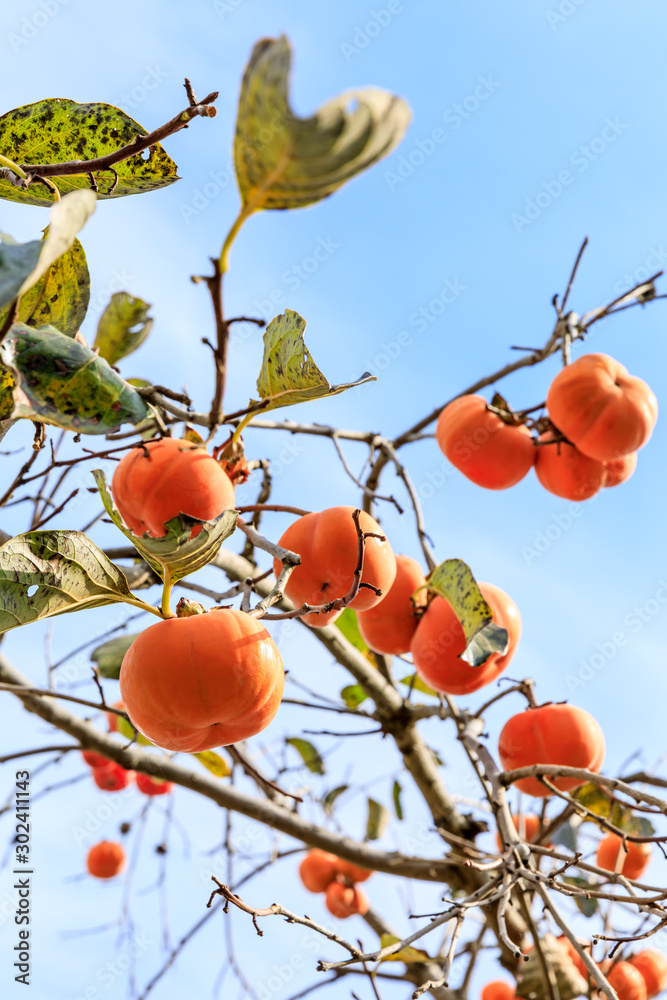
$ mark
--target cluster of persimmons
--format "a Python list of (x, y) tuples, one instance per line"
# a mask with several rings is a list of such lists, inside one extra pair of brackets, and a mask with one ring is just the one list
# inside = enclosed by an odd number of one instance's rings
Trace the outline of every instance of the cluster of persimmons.
[(345, 919), (355, 914), (365, 915), (369, 908), (369, 901), (365, 892), (357, 887), (357, 883), (365, 881), (373, 874), (370, 870), (356, 866), (330, 853), (317, 849), (310, 850), (300, 864), (299, 873), (304, 887), (309, 891), (315, 893), (325, 893), (325, 904), (330, 913), (338, 919)]
[(533, 437), (527, 411), (517, 415), (501, 407), (490, 407), (480, 395), (463, 395), (452, 402), (441, 412), (436, 429), (436, 438), (441, 449), (450, 462), (476, 484), (491, 489), (505, 489), (518, 483), (533, 467), (540, 482), (547, 490), (563, 498), (580, 501), (590, 498), (602, 488), (616, 486), (628, 479), (635, 470), (638, 450), (649, 440), (657, 418), (657, 401), (649, 386), (641, 379), (630, 375), (618, 361), (604, 354), (587, 354), (561, 369), (550, 385), (546, 401), (548, 417), (531, 422), (539, 437)]
[[(344, 505), (299, 516), (280, 537), (279, 545), (301, 556), (285, 585), (285, 594), (302, 613), (303, 622), (319, 630), (342, 615), (342, 600), (350, 595), (359, 559), (360, 533), (365, 541), (360, 586), (347, 605), (356, 610), (359, 628), (367, 646), (378, 654), (410, 656), (420, 678), (438, 693), (466, 696), (496, 680), (512, 659), (521, 635), (520, 613), (511, 598), (493, 583), (478, 584), (496, 624), (508, 632), (506, 651), (492, 653), (482, 666), (473, 667), (460, 657), (466, 646), (464, 631), (449, 601), (431, 591), (422, 569), (412, 557), (396, 555), (378, 523), (369, 515)], [(474, 482), (495, 490), (514, 485), (534, 466), (541, 483), (557, 495), (580, 500), (627, 479), (634, 469), (637, 451), (648, 441), (657, 417), (657, 402), (648, 386), (607, 355), (589, 354), (563, 368), (550, 385), (546, 403), (549, 415), (533, 423), (534, 437), (524, 416), (489, 406), (481, 396), (462, 396), (443, 409), (435, 432), (440, 447), (453, 464)], [(244, 740), (262, 731), (274, 718), (283, 694), (284, 668), (277, 647), (259, 619), (232, 608), (203, 609), (189, 605), (143, 631), (125, 654), (120, 674), (121, 701), (134, 726), (147, 740), (171, 752), (199, 752)], [(118, 464), (112, 482), (113, 497), (126, 526), (136, 535), (165, 536), (167, 522), (181, 513), (207, 522), (234, 506), (234, 488), (224, 466), (193, 441), (162, 438), (134, 447)], [(573, 705), (548, 703), (527, 708), (508, 719), (499, 737), (498, 756), (505, 771), (542, 764), (600, 771), (606, 744), (599, 723), (587, 712)], [(326, 893), (326, 906), (338, 918), (366, 912), (368, 901), (356, 884), (371, 874), (317, 849), (306, 856), (299, 869), (306, 889)], [(637, 879), (648, 862), (650, 846), (623, 841), (612, 833), (599, 843), (598, 866)], [(521, 792), (541, 798), (582, 785), (578, 778), (525, 776), (514, 783)], [(99, 787), (116, 790), (128, 782), (128, 771), (89, 753), (94, 778)], [(517, 819), (529, 840), (539, 832), (539, 819), (530, 816)], [(137, 782), (147, 794), (162, 794), (169, 789), (137, 774)], [(278, 577), (283, 567), (277, 558), (273, 569)]]
[[(620, 1000), (650, 1000), (667, 988), (667, 956), (654, 949), (643, 949), (628, 960), (608, 960), (598, 965)], [(498, 980), (486, 983), (481, 992), (481, 1000), (517, 1000), (514, 987), (505, 981)], [(564, 936), (557, 939), (561, 947), (564, 962), (571, 961), (578, 973), (588, 982), (590, 977), (583, 961), (571, 942)]]

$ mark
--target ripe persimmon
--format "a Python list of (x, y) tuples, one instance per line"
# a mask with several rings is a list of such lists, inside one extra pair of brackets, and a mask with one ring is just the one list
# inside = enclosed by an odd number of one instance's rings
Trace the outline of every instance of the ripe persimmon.
[(611, 872), (618, 872), (630, 879), (638, 879), (649, 864), (652, 851), (651, 844), (626, 841), (627, 851), (624, 846), (623, 839), (613, 833), (608, 833), (599, 843), (596, 858), (596, 862), (599, 867)]
[(376, 606), (368, 610), (358, 612), (357, 619), (361, 634), (366, 643), (371, 649), (384, 654), (397, 655), (409, 652), (411, 641), (419, 621), (415, 609), (425, 604), (427, 596), (425, 588), (416, 594), (413, 605), (412, 595), (426, 584), (425, 576), (419, 564), (412, 558), (402, 555), (396, 555), (397, 572), (394, 582), (388, 592)]
[(241, 611), (227, 608), (182, 618), (169, 618), (150, 626), (138, 636), (125, 655), (119, 677), (122, 700), (134, 726), (156, 745), (170, 751), (199, 752), (247, 739), (265, 729), (275, 716), (281, 700), (284, 684), (283, 664), (276, 645), (259, 620)]
[(302, 883), (307, 890), (314, 893), (324, 892), (328, 886), (336, 878), (339, 859), (336, 855), (317, 849), (311, 849), (300, 863), (299, 872)]
[(109, 879), (115, 877), (124, 869), (126, 862), (125, 852), (121, 844), (109, 841), (103, 841), (90, 848), (86, 861), (88, 872), (95, 877), (102, 879)]
[(606, 354), (586, 354), (561, 370), (552, 382), (547, 395), (547, 407), (553, 423), (584, 455), (601, 462), (612, 461), (637, 450), (647, 443), (657, 420), (658, 405), (656, 398), (646, 382), (629, 374), (624, 366)]
[[(515, 828), (521, 837), (531, 843), (540, 832), (542, 825), (540, 819), (535, 813), (519, 814), (512, 814), (512, 821)], [(499, 850), (502, 849), (499, 833), (496, 833), (496, 843)]]
[(162, 779), (150, 776), (137, 771), (135, 778), (137, 787), (140, 792), (148, 796), (158, 796), (170, 793), (173, 788), (173, 783), (167, 780)]
[(435, 432), (438, 445), (449, 461), (471, 481), (485, 488), (496, 490), (505, 489), (514, 485), (524, 478), (535, 461), (535, 450), (531, 433), (525, 425), (508, 423), (487, 407), (487, 402), (482, 396), (470, 394), (455, 399), (444, 408), (438, 419)]
[[(353, 517), (354, 507), (340, 506), (301, 516), (282, 535), (278, 544), (301, 555), (301, 564), (294, 569), (286, 585), (285, 593), (295, 605), (321, 605), (345, 596), (351, 589), (358, 557), (358, 537)], [(363, 586), (349, 605), (362, 612), (377, 605), (390, 590), (396, 576), (396, 558), (378, 523), (370, 515), (361, 512), (360, 525), (363, 532), (381, 536), (366, 538), (362, 578), (363, 583), (379, 589), (380, 593)], [(340, 609), (324, 613), (307, 614), (300, 619), (314, 628), (322, 627), (334, 621), (342, 613)], [(282, 562), (274, 559), (274, 571), (277, 577), (282, 568)]]
[[(165, 523), (181, 513), (204, 520), (209, 520), (234, 507), (234, 490), (229, 478), (219, 464), (206, 452), (205, 448), (187, 440), (164, 438), (142, 444), (127, 453), (115, 469), (111, 487), (114, 500), (126, 526), (136, 535), (148, 534), (159, 538), (166, 534)], [(201, 528), (194, 526), (192, 536), (196, 535)]]
[[(597, 773), (602, 765), (605, 751), (605, 739), (601, 728), (595, 719), (583, 709), (566, 704), (549, 704), (536, 708), (531, 707), (509, 719), (501, 731), (498, 750), (502, 766), (506, 771), (541, 764), (559, 765), (590, 770)], [(519, 790), (536, 797), (545, 797), (552, 794), (548, 787), (535, 777), (525, 777), (514, 783)], [(560, 790), (568, 790), (585, 783), (585, 778), (560, 777), (548, 779)]]
[(345, 919), (355, 914), (365, 915), (369, 908), (369, 901), (364, 891), (356, 887), (350, 887), (341, 882), (335, 881), (329, 884), (326, 890), (325, 904), (330, 913), (338, 919)]
[(473, 667), (459, 657), (466, 645), (463, 629), (448, 601), (439, 595), (433, 598), (417, 627), (410, 647), (416, 670), (426, 683), (438, 691), (454, 695), (464, 695), (475, 691), (497, 678), (512, 659), (521, 633), (521, 621), (518, 609), (510, 597), (497, 586), (486, 583), (478, 583), (481, 593), (491, 608), (494, 623), (508, 630), (508, 648), (504, 654), (492, 653), (486, 662), (478, 667)]
[(366, 868), (360, 867), (342, 859), (337, 859), (337, 872), (345, 879), (352, 883), (365, 882), (374, 872)]
[(93, 751), (85, 750), (81, 752), (84, 760), (90, 767), (94, 769), (98, 767), (104, 766), (110, 762), (109, 758), (106, 757)]
[(550, 492), (565, 499), (580, 501), (590, 498), (598, 492), (605, 484), (606, 473), (604, 463), (587, 457), (572, 444), (563, 440), (557, 441), (551, 433), (547, 432), (540, 437), (541, 444), (536, 448), (535, 472), (542, 486)]
[(133, 772), (124, 768), (119, 764), (113, 761), (109, 760), (102, 766), (93, 768), (92, 774), (94, 782), (101, 790), (108, 791), (117, 791), (127, 787), (133, 776)]
[(667, 985), (667, 957), (662, 953), (654, 949), (645, 949), (630, 959), (630, 964), (639, 970), (645, 981), (649, 1000), (664, 990)]
[(637, 452), (631, 452), (631, 453), (618, 459), (605, 463), (605, 476), (603, 486), (607, 488), (617, 486), (628, 480), (634, 472), (637, 464)]
[(487, 983), (481, 990), (481, 1000), (516, 1000), (515, 993), (515, 987), (504, 981), (498, 980)]
[(602, 970), (610, 985), (618, 995), (619, 1000), (647, 1000), (647, 987), (644, 978), (639, 970), (628, 961), (618, 961), (607, 971)]

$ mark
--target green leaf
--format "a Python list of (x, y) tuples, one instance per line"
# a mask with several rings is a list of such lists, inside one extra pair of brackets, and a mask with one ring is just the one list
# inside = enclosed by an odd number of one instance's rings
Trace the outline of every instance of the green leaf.
[[(410, 946), (406, 946), (398, 951), (380, 960), (384, 962), (389, 961), (399, 961), (407, 964), (420, 963), (426, 963), (432, 961), (427, 952)], [(382, 933), (379, 946), (383, 949), (392, 945), (399, 943), (400, 939), (390, 934)]]
[(11, 370), (0, 362), (0, 422), (6, 421), (10, 418), (14, 408), (14, 402), (13, 391), (16, 385), (16, 380)]
[[(588, 918), (594, 916), (597, 911), (598, 905), (598, 899), (594, 897), (589, 898), (577, 895), (573, 897), (575, 903), (584, 916)], [(590, 881), (582, 877), (574, 876), (571, 877), (563, 876), (563, 881), (571, 885), (587, 890), (598, 888), (597, 887), (598, 882)]]
[(5, 306), (16, 298), (23, 283), (36, 266), (42, 247), (42, 242), (38, 240), (23, 244), (4, 242), (0, 243), (0, 306)]
[(423, 681), (417, 673), (413, 675), (409, 675), (401, 679), (400, 683), (404, 684), (409, 687), (422, 693), (433, 696), (438, 697), (438, 693)]
[(355, 709), (368, 697), (363, 687), (359, 684), (345, 686), (341, 691), (341, 696), (347, 707), (351, 709)]
[(393, 784), (392, 792), (392, 796), (396, 815), (399, 821), (402, 821), (404, 816), (401, 801), (402, 788), (399, 782), (396, 779)]
[(257, 389), (261, 401), (251, 400), (249, 406), (260, 408), (264, 411), (338, 394), (352, 387), (376, 380), (375, 376), (365, 372), (356, 382), (334, 385), (330, 384), (314, 362), (302, 336), (306, 325), (304, 318), (289, 308), (285, 313), (274, 318), (268, 326), (264, 334), (264, 352), (261, 370), (257, 382)]
[(93, 348), (99, 350), (99, 354), (108, 361), (110, 365), (115, 365), (122, 358), (132, 353), (145, 341), (153, 325), (153, 319), (147, 315), (151, 305), (125, 292), (115, 292), (99, 321)]
[(340, 630), (343, 635), (356, 649), (365, 654), (370, 652), (369, 648), (365, 642), (360, 632), (356, 613), (353, 608), (347, 607), (342, 612), (336, 621), (335, 626)]
[(345, 784), (333, 789), (326, 794), (322, 801), (322, 803), (324, 810), (327, 815), (332, 815), (334, 804), (338, 797), (348, 789), (349, 785)]
[[(34, 327), (51, 325), (67, 336), (75, 337), (86, 315), (90, 296), (90, 278), (84, 249), (79, 240), (75, 239), (71, 248), (59, 257), (36, 283), (21, 296), (18, 313), (18, 321)], [(9, 307), (0, 308), (0, 325), (6, 317)]]
[(122, 635), (109, 640), (94, 649), (90, 654), (90, 658), (97, 666), (97, 672), (102, 678), (118, 680), (122, 661), (129, 648), (140, 633)]
[[(94, 159), (106, 155), (147, 134), (146, 130), (123, 111), (111, 105), (102, 103), (80, 104), (68, 99), (49, 98), (13, 110), (0, 117), (0, 152), (18, 164), (35, 165)], [(100, 199), (115, 198), (159, 189), (178, 180), (176, 165), (159, 143), (150, 148), (116, 164), (113, 170), (95, 171), (94, 176)], [(26, 189), (16, 188), (8, 181), (0, 179), (0, 197), (26, 204), (47, 206), (53, 203), (53, 195), (44, 185), (35, 183)], [(86, 172), (51, 179), (62, 194), (79, 189), (91, 189), (91, 180)]]
[(87, 536), (80, 532), (67, 530), (41, 530), (15, 536), (0, 547), (0, 633), (42, 619), (86, 608), (93, 608), (133, 598), (125, 576)]
[(50, 223), (46, 230), (37, 264), (23, 282), (17, 294), (22, 295), (42, 278), (54, 262), (71, 248), (77, 235), (95, 211), (96, 205), (96, 196), (91, 190), (72, 191), (53, 206), (50, 213)]
[(192, 754), (195, 757), (212, 773), (218, 777), (227, 777), (231, 775), (231, 769), (225, 760), (218, 754), (211, 750)]
[(288, 87), (291, 53), (288, 39), (282, 37), (277, 39), (263, 39), (255, 45), (244, 75), (239, 102), (234, 149), (235, 168), (243, 205), (247, 210), (296, 208), (311, 204), (329, 196), (347, 181), (391, 152), (403, 137), (411, 118), (410, 109), (405, 101), (381, 89), (369, 88), (346, 92), (326, 103), (311, 117), (299, 120), (289, 106)]
[(466, 563), (458, 559), (447, 559), (432, 571), (427, 580), (429, 590), (439, 595), (449, 602), (463, 629), (466, 640), (466, 649), (459, 656), (473, 667), (482, 666), (494, 652), (504, 654), (508, 646), (508, 631), (493, 623), (491, 609), (484, 599), (471, 571)]
[(555, 830), (554, 833), (549, 835), (549, 839), (553, 844), (562, 846), (573, 853), (577, 851), (577, 842), (578, 826), (573, 825), (571, 821), (569, 820)]
[(116, 430), (124, 423), (138, 424), (147, 417), (150, 411), (141, 396), (88, 347), (50, 327), (36, 330), (23, 324), (14, 324), (0, 347), (0, 357), (15, 377), (13, 417), (26, 417), (84, 434), (105, 434)]
[(325, 775), (325, 770), (324, 764), (314, 745), (308, 741), (298, 738), (288, 738), (285, 743), (294, 747), (300, 755), (308, 770), (319, 775)]
[(643, 837), (651, 837), (656, 835), (656, 830), (651, 822), (646, 817), (635, 815), (631, 815), (616, 825), (626, 833), (632, 836)]
[(389, 815), (388, 811), (383, 805), (368, 797), (368, 811), (365, 840), (375, 840), (380, 838), (384, 834), (389, 822)]
[[(99, 470), (93, 470), (92, 474), (101, 496), (102, 502), (109, 517), (119, 530), (131, 541), (142, 557), (163, 580), (168, 573), (173, 584), (204, 567), (215, 557), (222, 543), (235, 530), (238, 512), (233, 510), (224, 510), (220, 516), (207, 522), (182, 514), (166, 523), (167, 534), (157, 538), (146, 535), (140, 538), (125, 527), (107, 488), (104, 473)], [(190, 537), (193, 527), (201, 525), (201, 531), (194, 538)]]

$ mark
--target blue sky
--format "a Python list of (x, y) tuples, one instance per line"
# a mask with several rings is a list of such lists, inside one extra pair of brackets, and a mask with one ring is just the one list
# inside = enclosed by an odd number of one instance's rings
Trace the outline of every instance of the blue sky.
[[(101, 204), (82, 235), (93, 278), (91, 311), (83, 329), (90, 339), (109, 294), (121, 287), (152, 302), (155, 325), (148, 342), (124, 364), (122, 373), (188, 389), (200, 409), (211, 399), (212, 375), (202, 338), (212, 332), (205, 290), (189, 281), (218, 250), (239, 203), (229, 159), (240, 75), (256, 38), (286, 32), (294, 45), (293, 103), (301, 115), (348, 87), (379, 85), (408, 98), (414, 120), (403, 144), (391, 157), (320, 205), (294, 213), (268, 213), (250, 220), (233, 249), (225, 296), (228, 313), (268, 313), (271, 297), (306, 317), (308, 347), (332, 383), (353, 379), (369, 368), (379, 381), (325, 402), (285, 411), (286, 416), (396, 434), (463, 387), (514, 359), (510, 344), (543, 344), (553, 327), (552, 295), (562, 290), (582, 237), (591, 238), (570, 303), (579, 314), (604, 303), (667, 262), (667, 196), (664, 184), (664, 8), (654, 0), (635, 7), (616, 0), (517, 0), (511, 5), (421, 2), (309, 4), (301, 0), (275, 4), (258, 0), (116, 3), (112, 9), (80, 0), (18, 0), (0, 15), (4, 111), (49, 96), (118, 104), (150, 130), (184, 106), (183, 76), (189, 76), (199, 94), (220, 90), (216, 120), (199, 120), (165, 144), (183, 179), (163, 192)], [(431, 439), (403, 452), (420, 493), (437, 556), (465, 558), (478, 577), (507, 589), (522, 611), (523, 637), (509, 673), (536, 678), (540, 700), (569, 699), (596, 715), (608, 736), (607, 768), (615, 773), (634, 752), (642, 765), (654, 766), (664, 755), (666, 578), (663, 501), (664, 423), (661, 419), (631, 481), (578, 507), (545, 492), (532, 475), (505, 493), (486, 492), (451, 471)], [(34, 996), (65, 1000), (95, 989), (106, 1000), (127, 995), (122, 968), (106, 966), (129, 951), (112, 932), (63, 941), (62, 933), (111, 920), (122, 906), (122, 886), (69, 880), (83, 871), (83, 849), (74, 831), (107, 800), (84, 780), (46, 798), (34, 814), (37, 865)], [(343, 474), (330, 442), (248, 430), (244, 438), (250, 455), (275, 461), (275, 500), (315, 509), (359, 500), (356, 488)], [(222, 818), (179, 789), (176, 812), (191, 833), (189, 854), (176, 831), (168, 865), (171, 937), (177, 939), (203, 910), (210, 850), (223, 840)], [(260, 941), (236, 913), (232, 916), (236, 946), (253, 983), (283, 1000), (310, 982), (315, 946), (308, 936), (275, 921)], [(584, 349), (608, 352), (650, 383), (661, 404), (667, 396), (662, 302), (596, 325)], [(332, 757), (324, 788), (348, 774), (387, 804), (398, 759), (368, 754), (374, 743), (319, 738)], [(187, 992), (208, 996), (223, 956), (223, 926), (217, 917), (152, 995), (158, 1000)], [(342, 672), (298, 630), (274, 629), (286, 662), (301, 682), (334, 695), (346, 681)], [(163, 959), (157, 894), (149, 892), (135, 899), (137, 980), (146, 984)], [(242, 407), (252, 394), (261, 356), (261, 336), (243, 327), (232, 346), (228, 409)], [(259, 906), (278, 898), (323, 919), (324, 909), (294, 885), (295, 861), (287, 859), (247, 889)], [(409, 907), (435, 908), (436, 890), (374, 877), (368, 893), (405, 931)], [(437, 855), (441, 849), (417, 800), (406, 792), (407, 821), (393, 824), (385, 843)], [(117, 621), (116, 608), (54, 621), (52, 647), (57, 657)], [(555, 358), (500, 385), (517, 410), (541, 402), (560, 362)], [(34, 626), (8, 636), (2, 650), (36, 681), (42, 681), (45, 628)], [(462, 796), (476, 796), (448, 729), (431, 724), (424, 731), (448, 764), (444, 779)], [(3, 701), (3, 747), (19, 749), (50, 738), (44, 727)], [(46, 210), (1, 203), (0, 228), (20, 240), (34, 239), (47, 222)], [(154, 884), (162, 819), (158, 805), (145, 835), (136, 873), (139, 890)], [(332, 721), (285, 709), (257, 746), (277, 747), (282, 737)], [(418, 556), (413, 521), (384, 505), (381, 519), (397, 550)], [(3, 996), (22, 995), (9, 979), (13, 927), (0, 903)], [(113, 834), (120, 819), (138, 813), (141, 804), (132, 792), (102, 824), (100, 836)], [(354, 836), (363, 833), (363, 801), (352, 796), (339, 816)], [(238, 821), (243, 846), (260, 853), (272, 842), (266, 833)], [(503, 702), (488, 715), (492, 747), (509, 709)], [(72, 511), (77, 527), (98, 509), (88, 498)], [(20, 427), (5, 442), (8, 449), (28, 444), (29, 428)], [(318, 245), (328, 254), (312, 274), (303, 269)], [(73, 759), (58, 769), (57, 780), (84, 773)], [(348, 458), (358, 472), (366, 457), (363, 448), (349, 447)], [(388, 473), (382, 487), (403, 500), (400, 484)], [(288, 522), (278, 515), (265, 526), (277, 538)], [(347, 998), (350, 985), (340, 983), (320, 995)], [(118, 540), (106, 526), (93, 535), (100, 545)], [(1, 526), (24, 531), (19, 508)], [(487, 960), (475, 980), (475, 991), (494, 971)], [(403, 997), (406, 989), (386, 987), (386, 998)], [(77, 662), (75, 677), (87, 676), (86, 658)], [(353, 987), (365, 999), (370, 989), (361, 981)], [(4, 767), (3, 796), (13, 775)], [(254, 484), (238, 495), (250, 503)], [(53, 525), (73, 527), (64, 514)]]

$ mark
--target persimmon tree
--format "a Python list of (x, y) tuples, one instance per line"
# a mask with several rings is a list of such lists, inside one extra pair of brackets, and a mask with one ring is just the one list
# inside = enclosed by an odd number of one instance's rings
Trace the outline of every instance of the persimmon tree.
[[(377, 88), (347, 92), (302, 120), (291, 110), (288, 92), (290, 45), (284, 37), (257, 42), (243, 77), (233, 148), (241, 207), (207, 275), (193, 277), (210, 295), (214, 323), (204, 342), (212, 389), (208, 409), (176, 389), (122, 376), (123, 362), (150, 333), (149, 306), (126, 292), (113, 294), (89, 346), (80, 333), (91, 286), (80, 234), (99, 201), (154, 191), (177, 180), (175, 164), (161, 143), (215, 115), (215, 92), (200, 100), (186, 79), (187, 106), (151, 133), (111, 105), (47, 99), (0, 117), (0, 198), (51, 208), (44, 237), (21, 245), (3, 233), (0, 245), (0, 429), (6, 441), (25, 420), (34, 424), (34, 448), (17, 469), (8, 453), (1, 506), (28, 511), (24, 530), (0, 545), (0, 630), (120, 603), (136, 612), (138, 634), (112, 625), (103, 643), (95, 639), (88, 687), (73, 693), (52, 666), (45, 685), (0, 654), (0, 690), (6, 703), (33, 713), (54, 730), (52, 741), (2, 758), (23, 775), (31, 760), (42, 760), (34, 778), (69, 755), (81, 755), (101, 794), (130, 785), (178, 812), (179, 789), (280, 833), (282, 845), (229, 885), (216, 877), (201, 898), (201, 916), (136, 994), (146, 998), (212, 914), (268, 937), (274, 915), (319, 935), (311, 990), (339, 983), (371, 993), (465, 1000), (480, 955), (491, 955), (505, 981), (487, 985), (487, 1000), (509, 997), (567, 999), (596, 991), (612, 1000), (642, 1000), (664, 989), (667, 969), (650, 949), (650, 936), (667, 924), (666, 891), (644, 874), (652, 850), (664, 850), (666, 801), (649, 789), (666, 781), (648, 773), (604, 774), (605, 737), (594, 718), (575, 705), (555, 704), (527, 678), (509, 683), (502, 676), (521, 638), (520, 609), (497, 585), (476, 582), (473, 566), (433, 550), (408, 464), (410, 445), (428, 432), (456, 468), (482, 488), (506, 490), (532, 471), (555, 495), (583, 499), (629, 478), (657, 418), (657, 404), (648, 386), (604, 354), (573, 356), (594, 324), (615, 313), (658, 299), (653, 276), (612, 302), (579, 315), (567, 308), (584, 242), (543, 344), (461, 390), (454, 400), (432, 400), (426, 416), (397, 436), (306, 422), (308, 402), (364, 385), (370, 374), (331, 385), (305, 346), (305, 319), (289, 308), (276, 317), (227, 316), (222, 293), (234, 242), (253, 213), (313, 205), (374, 164), (399, 144), (411, 117), (406, 101)], [(283, 702), (364, 721), (383, 753), (392, 744), (404, 772), (393, 788), (394, 811), (369, 798), (366, 838), (355, 840), (333, 816), (348, 786), (321, 787), (322, 761), (315, 745), (301, 736), (288, 741), (312, 780), (309, 811), (280, 766), (257, 758), (252, 740), (280, 711), (284, 667), (298, 679), (300, 664), (282, 662), (271, 635), (272, 622), (291, 620), (351, 676), (336, 702), (287, 688)], [(252, 451), (255, 429), (318, 437), (337, 449), (341, 476), (359, 487), (359, 506), (305, 511), (295, 475), (290, 506), (271, 503), (271, 465)], [(225, 410), (230, 330), (242, 322), (265, 328), (262, 368), (243, 411)], [(388, 823), (402, 821), (401, 786), (409, 781), (421, 798), (423, 815), (441, 840), (441, 851), (408, 853), (377, 846)], [(405, 927), (373, 904), (371, 872), (430, 884), (434, 909)], [(366, 921), (364, 945), (358, 927), (305, 916), (286, 899), (266, 900), (259, 875), (270, 865), (291, 866), (338, 920)], [(464, 808), (422, 731), (425, 720), (434, 720), (466, 756), (479, 802)], [(517, 409), (496, 391), (489, 402), (480, 392), (559, 353), (564, 370), (544, 392), (546, 402), (523, 400)], [(48, 528), (51, 519), (74, 511), (68, 478), (79, 466), (91, 471), (101, 512), (83, 528)], [(81, 865), (99, 879), (123, 878), (127, 842), (136, 836), (141, 820), (91, 848)], [(382, 526), (382, 504), (406, 505), (414, 521), (414, 552), (396, 557)], [(485, 712), (501, 700), (507, 716), (499, 747), (485, 736)], [(601, 841), (595, 862), (583, 860), (576, 839), (583, 824)], [(360, 444), (371, 454), (364, 479), (354, 477), (346, 450)], [(384, 469), (391, 466), (403, 485), (401, 501), (381, 493)], [(235, 506), (234, 488), (247, 481), (258, 486), (255, 504)], [(102, 518), (118, 529), (117, 545), (103, 547), (94, 540)], [(29, 860), (28, 841), (22, 834), (10, 843), (17, 868)], [(304, 422), (267, 415), (294, 403), (303, 406)], [(512, 788), (534, 798), (532, 808), (511, 813)], [(576, 906), (589, 919), (587, 937), (581, 937), (570, 916)], [(283, 535), (268, 527), (275, 512), (294, 518)], [(221, 575), (217, 591), (196, 580), (204, 567)], [(102, 459), (119, 462), (110, 487), (98, 466)], [(440, 927), (443, 944), (427, 951), (420, 940)], [(491, 827), (498, 847), (484, 850), (477, 839)], [(27, 800), (19, 795), (16, 814), (29, 826)], [(232, 961), (244, 989), (254, 992)]]

